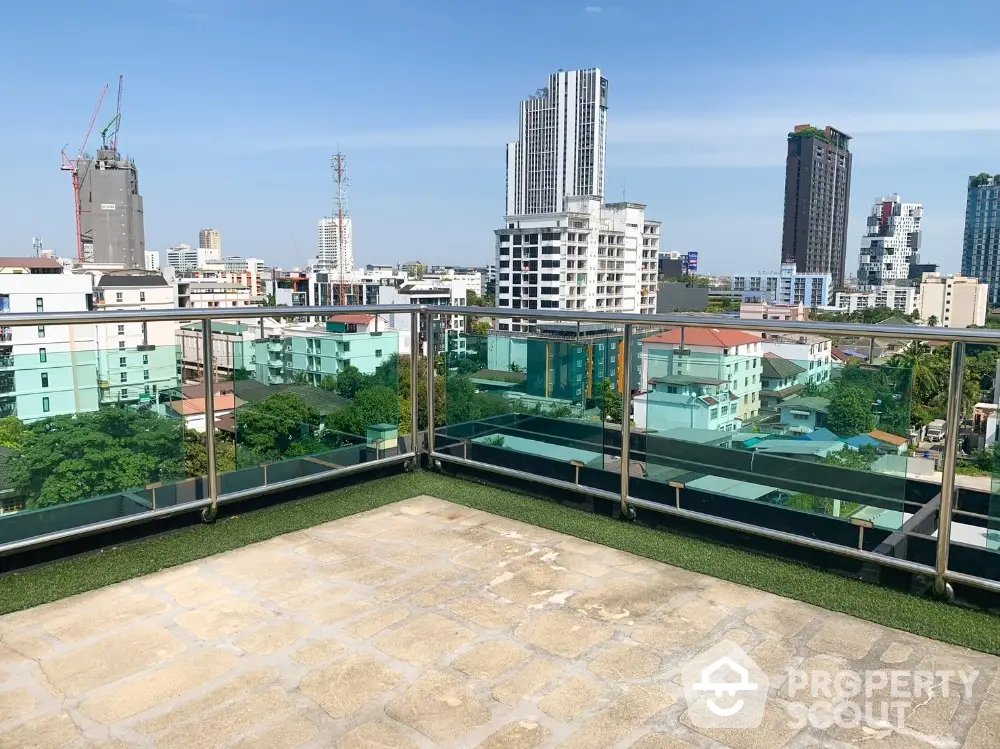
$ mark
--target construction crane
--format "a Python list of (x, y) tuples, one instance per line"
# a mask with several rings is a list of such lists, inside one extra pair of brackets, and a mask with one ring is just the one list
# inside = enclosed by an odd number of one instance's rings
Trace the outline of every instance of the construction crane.
[(347, 215), (346, 190), (349, 183), (346, 173), (346, 156), (338, 151), (331, 159), (331, 164), (337, 189), (336, 202), (338, 257), (340, 300), (340, 306), (346, 306), (345, 269), (347, 254), (347, 248), (344, 224)]
[(80, 177), (78, 167), (79, 161), (83, 158), (87, 144), (104, 99), (108, 90), (108, 86), (106, 83), (101, 92), (81, 145), (75, 157), (70, 157), (66, 151), (66, 146), (61, 150), (62, 161), (61, 170), (71, 172), (74, 195), (74, 205), (76, 224), (77, 258), (80, 263), (84, 261), (81, 215), (80, 186)]
[[(122, 93), (123, 87), (123, 75), (119, 75), (116, 112), (115, 116), (101, 132), (102, 142), (102, 147), (106, 149), (110, 147), (111, 150), (117, 152), (118, 133), (120, 128), (121, 120)], [(111, 140), (109, 145), (108, 138), (110, 131)]]

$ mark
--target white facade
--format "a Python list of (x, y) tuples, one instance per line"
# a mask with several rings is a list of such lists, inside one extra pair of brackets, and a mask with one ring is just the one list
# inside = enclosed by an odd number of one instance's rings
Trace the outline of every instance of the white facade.
[[(458, 271), (452, 268), (446, 268), (440, 269), (436, 268), (432, 271), (424, 273), (422, 280), (428, 282), (449, 285), (460, 284), (466, 292), (470, 291), (480, 296), (484, 293), (484, 278), (482, 273), (478, 271)], [(463, 301), (458, 304), (465, 304), (463, 293)]]
[(833, 365), (831, 340), (821, 336), (803, 335), (770, 335), (762, 340), (762, 349), (765, 354), (774, 354), (798, 365), (806, 371), (799, 376), (800, 384), (818, 384), (830, 381), (832, 374)]
[(264, 300), (246, 283), (236, 283), (214, 278), (177, 278), (176, 282), (177, 298), (177, 306), (183, 308), (240, 308), (258, 305)]
[(536, 320), (530, 316), (530, 309), (554, 309), (654, 313), (656, 306), (656, 278), (660, 231), (660, 222), (645, 220), (645, 206), (637, 203), (619, 203), (603, 205), (597, 198), (566, 198), (567, 212), (505, 217), (506, 229), (496, 230), (497, 306), (511, 308), (512, 317), (501, 320), (499, 329), (526, 332), (534, 330)]
[(221, 233), (215, 229), (207, 228), (199, 230), (199, 248), (207, 249), (217, 251), (221, 257), (222, 246), (221, 237)]
[(323, 218), (318, 223), (318, 244), (317, 265), (322, 268), (329, 269), (343, 270), (345, 274), (353, 271), (354, 267), (352, 225), (350, 218), (343, 218), (344, 240), (342, 247), (339, 236), (339, 223), (337, 218)]
[(867, 221), (867, 233), (863, 239), (859, 259), (858, 282), (862, 289), (890, 285), (895, 281), (908, 279), (910, 264), (919, 260), (918, 255), (921, 243), (923, 208), (921, 204), (903, 203), (898, 195), (877, 198)]
[(828, 306), (832, 286), (832, 276), (827, 273), (798, 273), (794, 263), (783, 263), (778, 271), (764, 271), (754, 274), (732, 275), (732, 290), (746, 293), (750, 295), (759, 293), (764, 300), (774, 304), (789, 305), (805, 304), (809, 308)]
[(565, 198), (571, 196), (590, 196), (600, 198), (604, 195), (608, 81), (595, 69), (562, 71), (549, 75), (549, 84), (521, 103), (518, 140), (507, 145), (507, 216), (564, 212)]
[(922, 278), (919, 301), (921, 318), (927, 324), (933, 316), (938, 326), (957, 328), (965, 328), (971, 325), (985, 326), (988, 303), (989, 285), (982, 283), (976, 278), (964, 277), (959, 274), (943, 277), (937, 273), (925, 273)]
[(172, 268), (179, 273), (200, 268), (207, 264), (208, 260), (206, 250), (199, 248), (195, 249), (185, 243), (168, 248), (166, 252), (166, 263), (168, 267)]
[(146, 270), (153, 271), (160, 271), (160, 256), (158, 251), (150, 251), (148, 250), (144, 252), (144, 266)]
[(878, 307), (886, 307), (904, 314), (910, 314), (919, 310), (920, 298), (919, 290), (913, 287), (895, 286), (880, 286), (867, 291), (853, 292), (837, 292), (836, 297), (836, 308), (840, 311), (851, 313), (866, 309)]

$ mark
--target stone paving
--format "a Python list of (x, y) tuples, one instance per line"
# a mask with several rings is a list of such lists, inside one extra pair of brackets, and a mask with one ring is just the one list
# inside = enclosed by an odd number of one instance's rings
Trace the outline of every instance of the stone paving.
[[(542, 746), (651, 749), (791, 747), (980, 748), (1000, 746), (1000, 681), (998, 659), (846, 617), (429, 497), (417, 498), (0, 619), (0, 748), (13, 749), (158, 747), (162, 749), (335, 747), (342, 749), (450, 746), (525, 749)], [(905, 710), (905, 719), (883, 724), (880, 713), (855, 727), (798, 719), (788, 669), (804, 674), (896, 669), (947, 672)], [(753, 729), (698, 728), (683, 694), (681, 668), (694, 656), (713, 646), (741, 646), (770, 680), (762, 723)], [(823, 696), (833, 705), (843, 701), (845, 685), (836, 679)], [(967, 695), (959, 679), (978, 671)]]

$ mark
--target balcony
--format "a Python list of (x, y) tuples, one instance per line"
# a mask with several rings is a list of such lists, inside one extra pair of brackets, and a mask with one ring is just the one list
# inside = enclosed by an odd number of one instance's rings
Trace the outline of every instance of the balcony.
[[(704, 334), (746, 336), (739, 326), (788, 335), (872, 333), (866, 326), (537, 310), (524, 365), (491, 361), (485, 346), (434, 347), (428, 357), (338, 379), (333, 390), (301, 383), (273, 386), (250, 379), (189, 384), (176, 394), (171, 419), (123, 407), (25, 423), (26, 457), (13, 456), (24, 508), (0, 517), (0, 572), (20, 571), (0, 580), (0, 747), (117, 740), (129, 746), (407, 745), (661, 745), (670, 737), (697, 746), (801, 746), (860, 743), (877, 731), (905, 746), (990, 746), (1000, 718), (999, 540), (989, 478), (959, 475), (958, 427), (935, 448), (940, 475), (921, 473), (894, 430), (915, 395), (901, 363), (849, 365), (836, 378), (877, 397), (851, 398), (857, 425), (847, 426), (831, 390), (756, 410), (755, 399), (727, 399), (727, 427), (681, 427), (668, 423), (677, 388), (720, 375), (654, 372), (680, 347), (687, 353), (671, 366), (690, 370), (703, 360)], [(904, 672), (951, 671), (955, 692), (917, 695), (902, 725), (823, 728), (822, 720), (800, 722), (789, 671), (859, 674), (888, 668)], [(762, 724), (745, 732), (698, 726), (681, 688), (684, 667), (712, 647), (738, 643), (771, 682)], [(994, 331), (934, 329), (934, 340), (947, 340), (945, 391), (963, 394), (965, 344), (1000, 344)], [(129, 469), (118, 484), (85, 467), (97, 442), (77, 430), (89, 425), (115, 442), (108, 450)], [(723, 361), (736, 388), (770, 366), (777, 378), (797, 376), (798, 363)], [(67, 470), (96, 477), (87, 496), (66, 498)], [(920, 339), (927, 329), (886, 326), (879, 336)], [(961, 398), (947, 398), (948, 424), (964, 426)], [(56, 314), (26, 316), (18, 325), (61, 324)], [(416, 307), (423, 330), (436, 327), (434, 310)], [(960, 679), (975, 672), (977, 678), (959, 700)], [(456, 306), (447, 315), (482, 312)]]

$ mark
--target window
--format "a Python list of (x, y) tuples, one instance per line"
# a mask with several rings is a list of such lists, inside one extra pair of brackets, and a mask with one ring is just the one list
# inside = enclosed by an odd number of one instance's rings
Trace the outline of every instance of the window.
[(149, 393), (150, 395), (150, 387), (149, 385), (145, 385), (144, 388), (144, 393), (148, 395)]
[(117, 326), (117, 333), (120, 337), (121, 336), (125, 335), (125, 324), (121, 324)]
[(124, 350), (126, 347), (126, 342), (122, 340), (118, 342), (120, 350)]
[(149, 370), (144, 370), (143, 373), (143, 379), (145, 380), (149, 380), (150, 376), (149, 375)]
[(43, 348), (39, 348), (39, 360), (41, 364), (47, 362), (47, 352), (46, 348), (42, 347)]
[(122, 367), (126, 367), (127, 365), (127, 358), (125, 357), (120, 357), (119, 362), (119, 366)]
[(127, 373), (123, 372), (121, 373), (120, 374), (120, 382), (127, 382)]
[(42, 411), (46, 413), (50, 411), (50, 401), (49, 397), (42, 397)]
[(120, 391), (120, 398), (125, 400), (128, 396), (128, 389), (123, 387)]
[(44, 303), (42, 297), (36, 297), (36, 311), (40, 313), (44, 311)]
[(378, 358), (382, 357), (382, 350), (380, 349), (376, 349), (375, 352), (375, 357)]
[(41, 375), (41, 387), (46, 388), (49, 386), (49, 378), (48, 373), (44, 372)]
[(144, 291), (140, 291), (140, 302), (145, 302), (146, 300), (146, 296)]
[(123, 293), (121, 292), (116, 292), (116, 302), (120, 303), (121, 302), (123, 301)]
[(149, 359), (148, 354), (143, 354), (142, 358), (142, 362), (145, 366), (149, 363)]
[(345, 353), (350, 351), (350, 343), (348, 342), (344, 342), (343, 345), (343, 349), (342, 349)]
[(45, 327), (46, 326), (42, 325), (37, 327), (37, 337), (40, 338), (45, 338)]

